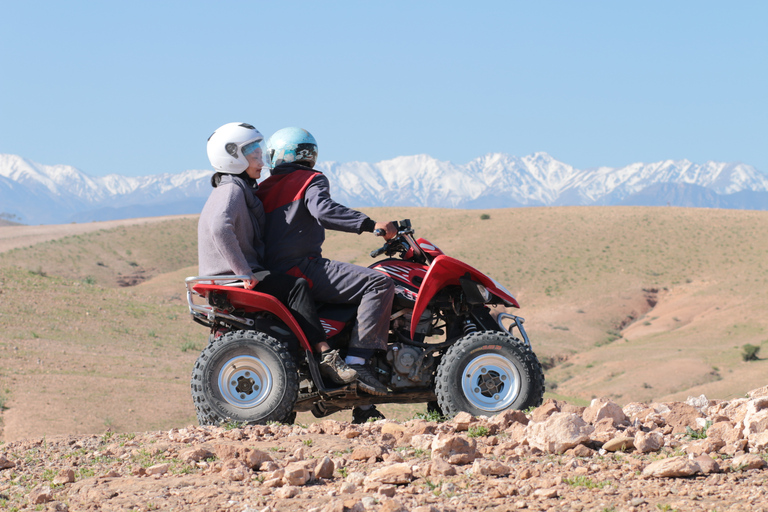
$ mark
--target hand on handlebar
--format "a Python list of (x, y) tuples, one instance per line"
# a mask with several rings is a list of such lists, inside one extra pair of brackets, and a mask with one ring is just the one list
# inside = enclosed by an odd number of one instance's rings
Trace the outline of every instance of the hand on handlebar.
[(378, 236), (383, 236), (387, 240), (389, 240), (397, 235), (397, 229), (393, 222), (382, 223), (380, 222), (375, 222), (374, 233)]
[(260, 281), (254, 278), (253, 277), (255, 276), (252, 276), (252, 279), (245, 280), (243, 281), (245, 289), (251, 290), (254, 289), (259, 282)]

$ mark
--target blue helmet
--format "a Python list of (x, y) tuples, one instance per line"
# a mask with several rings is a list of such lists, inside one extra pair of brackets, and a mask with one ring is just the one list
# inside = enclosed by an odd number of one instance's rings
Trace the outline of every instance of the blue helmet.
[(272, 166), (275, 167), (283, 163), (297, 163), (312, 167), (316, 164), (318, 151), (316, 140), (309, 132), (301, 128), (293, 127), (288, 127), (277, 131), (267, 140), (267, 154)]

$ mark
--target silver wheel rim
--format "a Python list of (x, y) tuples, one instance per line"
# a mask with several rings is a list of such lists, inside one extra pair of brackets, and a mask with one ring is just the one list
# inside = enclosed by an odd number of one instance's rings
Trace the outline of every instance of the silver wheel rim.
[(225, 401), (231, 405), (242, 408), (250, 408), (258, 405), (266, 399), (270, 392), (273, 385), (272, 375), (268, 367), (258, 358), (246, 355), (240, 355), (228, 360), (219, 372), (219, 388)]
[(471, 360), (464, 370), (461, 381), (462, 390), (464, 395), (473, 406), (484, 411), (493, 412), (498, 412), (509, 408), (519, 395), (522, 381), (519, 370), (509, 359), (497, 354), (483, 354)]

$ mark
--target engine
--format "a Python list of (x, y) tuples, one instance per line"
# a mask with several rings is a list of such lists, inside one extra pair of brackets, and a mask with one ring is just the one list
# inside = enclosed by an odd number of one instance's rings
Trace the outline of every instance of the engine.
[(434, 356), (423, 349), (399, 343), (389, 345), (386, 357), (386, 359), (392, 369), (392, 375), (389, 387), (393, 389), (411, 388), (418, 387), (427, 387), (431, 385), (435, 362)]

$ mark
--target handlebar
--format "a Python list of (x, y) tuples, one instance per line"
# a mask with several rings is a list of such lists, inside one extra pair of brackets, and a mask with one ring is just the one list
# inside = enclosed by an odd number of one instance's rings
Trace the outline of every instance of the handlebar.
[[(395, 226), (397, 230), (397, 234), (391, 239), (386, 241), (382, 247), (371, 252), (370, 256), (374, 258), (382, 254), (386, 253), (391, 255), (400, 250), (406, 251), (410, 247), (420, 251), (413, 240), (412, 236), (414, 232), (409, 219), (405, 219), (399, 222), (394, 222)], [(375, 232), (377, 236), (382, 236), (387, 233), (382, 229), (377, 229)]]

